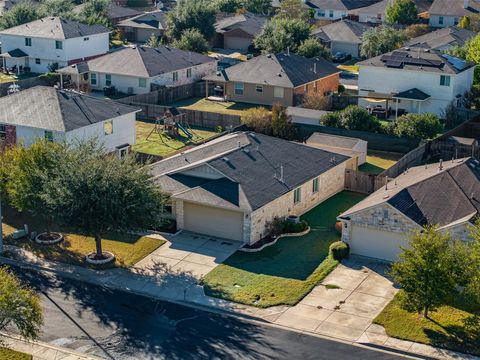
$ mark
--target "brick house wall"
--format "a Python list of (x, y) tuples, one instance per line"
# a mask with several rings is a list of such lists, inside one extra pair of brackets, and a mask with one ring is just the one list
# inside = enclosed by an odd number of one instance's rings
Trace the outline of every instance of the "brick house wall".
[(16, 127), (12, 125), (6, 125), (5, 129), (6, 131), (6, 136), (5, 140), (4, 145), (5, 146), (15, 145), (17, 142), (17, 138)]
[(340, 74), (336, 72), (336, 74), (331, 75), (303, 85), (299, 86), (294, 89), (294, 93), (300, 95), (315, 93), (318, 93), (324, 95), (328, 93), (334, 92), (338, 91), (339, 82), (339, 78)]

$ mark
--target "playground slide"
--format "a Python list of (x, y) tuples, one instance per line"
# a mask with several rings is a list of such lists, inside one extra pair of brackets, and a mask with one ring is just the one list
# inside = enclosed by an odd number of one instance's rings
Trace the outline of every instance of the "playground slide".
[(193, 134), (187, 129), (184, 126), (177, 122), (175, 125), (178, 129), (185, 133), (185, 134), (190, 141), (193, 137)]

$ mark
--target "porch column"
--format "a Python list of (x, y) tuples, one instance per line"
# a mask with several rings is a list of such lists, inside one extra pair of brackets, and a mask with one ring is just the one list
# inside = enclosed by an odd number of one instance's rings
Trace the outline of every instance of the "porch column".
[(60, 73), (60, 89), (63, 89), (63, 75), (64, 74)]
[(17, 75), (20, 75), (20, 64), (17, 60), (16, 62), (17, 68)]
[(80, 88), (81, 74), (77, 74), (77, 89), (80, 94)]
[(397, 120), (398, 116), (398, 98), (396, 98), (395, 101), (395, 106), (396, 104), (395, 111), (395, 120)]
[(206, 80), (205, 83), (205, 90), (206, 92), (205, 97), (207, 100), (208, 96), (208, 80)]
[(422, 102), (420, 100), (418, 103), (418, 114), (422, 113), (421, 112), (421, 106)]

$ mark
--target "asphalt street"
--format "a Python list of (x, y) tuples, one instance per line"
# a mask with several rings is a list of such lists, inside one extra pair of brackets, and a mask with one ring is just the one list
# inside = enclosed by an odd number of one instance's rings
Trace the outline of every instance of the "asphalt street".
[(389, 360), (400, 359), (399, 356), (289, 331), (226, 315), (222, 315), (166, 302), (159, 301), (129, 293), (104, 288), (76, 281), (56, 277), (50, 274), (33, 272), (20, 269), (13, 269), (23, 280), (42, 294), (45, 320), (40, 340), (109, 359), (297, 359), (332, 359), (339, 360), (362, 359)]

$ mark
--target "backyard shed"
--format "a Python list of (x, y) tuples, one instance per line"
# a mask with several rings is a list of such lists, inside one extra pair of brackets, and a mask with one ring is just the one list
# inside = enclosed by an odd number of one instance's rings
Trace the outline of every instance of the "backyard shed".
[(366, 162), (368, 142), (367, 141), (355, 138), (335, 135), (327, 134), (316, 132), (311, 135), (306, 141), (307, 145), (317, 148), (342, 154), (354, 158), (358, 158), (358, 165), (362, 165)]

